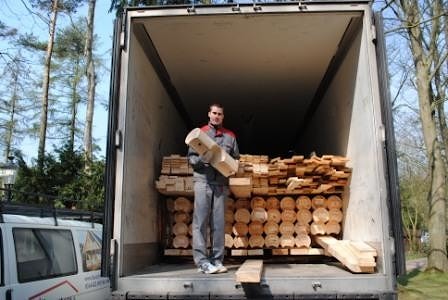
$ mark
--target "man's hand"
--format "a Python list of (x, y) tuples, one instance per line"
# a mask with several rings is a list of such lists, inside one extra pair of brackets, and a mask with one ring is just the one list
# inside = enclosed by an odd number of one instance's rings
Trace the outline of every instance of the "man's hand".
[(213, 156), (213, 152), (212, 151), (208, 151), (206, 152), (202, 155), (200, 155), (201, 160), (205, 163), (210, 163), (211, 160)]

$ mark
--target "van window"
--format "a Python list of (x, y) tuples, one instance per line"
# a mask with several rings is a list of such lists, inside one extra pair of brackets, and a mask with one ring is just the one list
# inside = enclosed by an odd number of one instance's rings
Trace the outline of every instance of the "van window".
[(77, 230), (78, 239), (82, 256), (83, 267), (83, 271), (85, 272), (97, 270), (101, 269), (101, 254), (102, 238), (101, 233), (89, 230)]
[(14, 228), (13, 232), (16, 255), (18, 279), (19, 282), (26, 282), (55, 277), (64, 276), (77, 273), (76, 259), (74, 245), (72, 235), (70, 230), (62, 230), (23, 228)]

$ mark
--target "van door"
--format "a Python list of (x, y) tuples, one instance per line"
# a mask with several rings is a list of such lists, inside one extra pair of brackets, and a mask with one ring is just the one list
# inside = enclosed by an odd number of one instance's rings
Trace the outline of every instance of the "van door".
[(6, 272), (6, 262), (9, 261), (5, 259), (5, 249), (4, 245), (6, 245), (6, 244), (3, 239), (4, 234), (3, 233), (3, 228), (0, 228), (0, 299), (11, 300), (11, 290), (8, 285), (7, 287), (7, 283), (6, 274), (9, 272)]
[(87, 297), (86, 299), (110, 299), (110, 282), (108, 277), (101, 277), (101, 261), (102, 239), (102, 232), (98, 230), (88, 229), (81, 229), (79, 230), (74, 230), (75, 242), (78, 245), (76, 251), (78, 251), (79, 262), (78, 267), (80, 271), (79, 279), (84, 289), (83, 294)]

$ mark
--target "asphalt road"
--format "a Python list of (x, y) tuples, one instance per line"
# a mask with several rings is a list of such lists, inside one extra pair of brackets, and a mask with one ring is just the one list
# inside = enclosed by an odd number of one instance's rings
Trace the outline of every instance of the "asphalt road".
[(423, 258), (414, 259), (406, 261), (406, 269), (407, 271), (411, 271), (415, 269), (419, 269), (422, 270), (426, 268), (427, 264), (427, 257)]

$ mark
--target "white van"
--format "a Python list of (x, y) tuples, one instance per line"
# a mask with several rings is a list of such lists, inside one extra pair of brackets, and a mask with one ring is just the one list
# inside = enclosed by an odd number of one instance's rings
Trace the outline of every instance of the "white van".
[(101, 263), (102, 225), (88, 222), (80, 221), (57, 219), (50, 217), (40, 217), (6, 214), (0, 214), (0, 299), (11, 300), (85, 299), (109, 299), (111, 294), (110, 289), (110, 280), (106, 277), (101, 277), (100, 271)]

